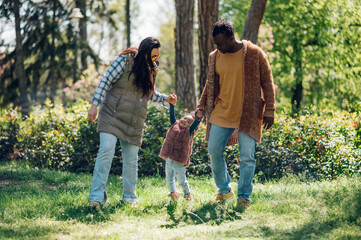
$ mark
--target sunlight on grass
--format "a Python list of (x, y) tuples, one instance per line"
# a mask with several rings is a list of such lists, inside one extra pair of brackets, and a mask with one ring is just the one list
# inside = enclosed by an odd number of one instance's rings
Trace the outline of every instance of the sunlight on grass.
[[(181, 197), (178, 203), (170, 203), (165, 179), (158, 177), (139, 178), (137, 189), (140, 203), (137, 208), (121, 204), (122, 188), (122, 179), (118, 176), (110, 175), (107, 190), (110, 199), (102, 209), (94, 209), (87, 206), (91, 178), (91, 174), (76, 174), (64, 172), (30, 169), (25, 165), (10, 162), (0, 163), (0, 179), (3, 183), (0, 187), (0, 239), (240, 239), (244, 238), (255, 239), (361, 239), (361, 177), (341, 178), (331, 181), (309, 181), (303, 176), (287, 176), (278, 181), (271, 181), (263, 183), (255, 183), (252, 198), (252, 207), (244, 212), (235, 211), (236, 198), (221, 204), (211, 205), (216, 189), (212, 177), (190, 177), (189, 181), (194, 199), (190, 202)], [(237, 182), (234, 178), (231, 184), (236, 193)]]

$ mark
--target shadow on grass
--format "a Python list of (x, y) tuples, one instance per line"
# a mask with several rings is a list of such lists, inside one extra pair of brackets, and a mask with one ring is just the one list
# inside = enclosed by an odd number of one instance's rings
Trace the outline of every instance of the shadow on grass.
[(226, 221), (233, 221), (242, 219), (241, 215), (242, 211), (236, 211), (232, 208), (230, 208), (225, 204), (214, 204), (208, 203), (204, 204), (199, 208), (193, 211), (188, 210), (184, 208), (179, 214), (177, 211), (177, 203), (170, 203), (167, 207), (167, 211), (169, 215), (169, 220), (172, 222), (166, 225), (162, 225), (161, 227), (170, 228), (174, 228), (178, 226), (178, 225), (182, 223), (195, 225), (208, 223), (211, 224), (219, 225)]
[(110, 219), (112, 214), (113, 214), (119, 209), (121, 209), (127, 207), (123, 204), (119, 203), (118, 204), (109, 206), (109, 205), (102, 208), (97, 208), (81, 205), (74, 206), (66, 208), (63, 213), (57, 217), (57, 220), (63, 221), (72, 220), (76, 220), (83, 223), (91, 223), (102, 222), (106, 221)]
[(42, 238), (48, 235), (49, 234), (54, 233), (55, 229), (50, 227), (46, 227), (37, 225), (36, 226), (28, 227), (29, 226), (25, 227), (14, 228), (10, 226), (8, 227), (0, 226), (0, 239), (35, 239)]
[(57, 217), (57, 220), (64, 221), (71, 220), (75, 220), (84, 223), (89, 223), (104, 222), (110, 220), (112, 215), (116, 214), (116, 212), (122, 211), (122, 214), (129, 216), (142, 216), (148, 214), (152, 215), (154, 214), (158, 214), (165, 205), (161, 203), (157, 205), (148, 206), (144, 208), (138, 207), (133, 207), (129, 204), (119, 202), (111, 205), (107, 204), (101, 208), (97, 208), (81, 205), (71, 207), (67, 207), (63, 213)]

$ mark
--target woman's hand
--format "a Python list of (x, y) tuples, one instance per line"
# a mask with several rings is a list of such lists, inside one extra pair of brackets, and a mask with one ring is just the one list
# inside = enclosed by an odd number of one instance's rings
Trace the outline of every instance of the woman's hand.
[(167, 99), (168, 100), (166, 101), (174, 106), (176, 105), (177, 101), (177, 95), (175, 94), (170, 94)]
[(91, 104), (91, 106), (88, 112), (88, 118), (91, 122), (93, 124), (96, 118), (97, 114), (97, 106), (95, 104)]

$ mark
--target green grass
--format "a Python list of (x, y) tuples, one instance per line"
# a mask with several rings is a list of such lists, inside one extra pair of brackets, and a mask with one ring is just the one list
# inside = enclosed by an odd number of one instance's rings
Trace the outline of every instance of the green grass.
[[(76, 174), (64, 172), (30, 169), (25, 165), (13, 162), (1, 162), (0, 167), (0, 239), (170, 239), (336, 239), (361, 239), (361, 177), (343, 178), (331, 181), (311, 182), (302, 177), (288, 176), (276, 182), (255, 183), (252, 198), (252, 208), (244, 212), (238, 212), (235, 208), (235, 199), (220, 205), (211, 205), (216, 189), (212, 177), (200, 178), (188, 178), (194, 198), (190, 203), (182, 199), (176, 204), (171, 204), (167, 196), (167, 189), (165, 179), (158, 177), (139, 179), (137, 190), (140, 203), (138, 209), (119, 203), (122, 195), (121, 178), (113, 175), (109, 177), (107, 188), (109, 200), (102, 209), (93, 209), (86, 206), (91, 180), (91, 174)], [(233, 187), (236, 191), (236, 180), (233, 178)]]

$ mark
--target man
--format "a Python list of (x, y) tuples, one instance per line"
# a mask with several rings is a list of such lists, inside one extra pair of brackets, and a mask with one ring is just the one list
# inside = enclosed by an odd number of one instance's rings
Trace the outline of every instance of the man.
[(217, 49), (210, 53), (208, 63), (209, 70), (206, 84), (197, 108), (205, 112), (207, 124), (206, 137), (214, 180), (219, 190), (215, 202), (220, 202), (231, 198), (235, 195), (230, 186), (230, 179), (224, 157), (224, 152), (226, 145), (239, 144), (240, 159), (240, 174), (238, 184), (238, 193), (237, 208), (246, 209), (250, 204), (250, 196), (252, 192), (252, 182), (256, 165), (255, 154), (256, 142), (261, 142), (262, 123), (265, 129), (269, 129), (274, 123), (275, 101), (275, 94), (272, 73), (265, 53), (257, 45), (245, 40), (239, 41), (235, 39), (233, 26), (222, 19), (214, 24), (212, 35)]

